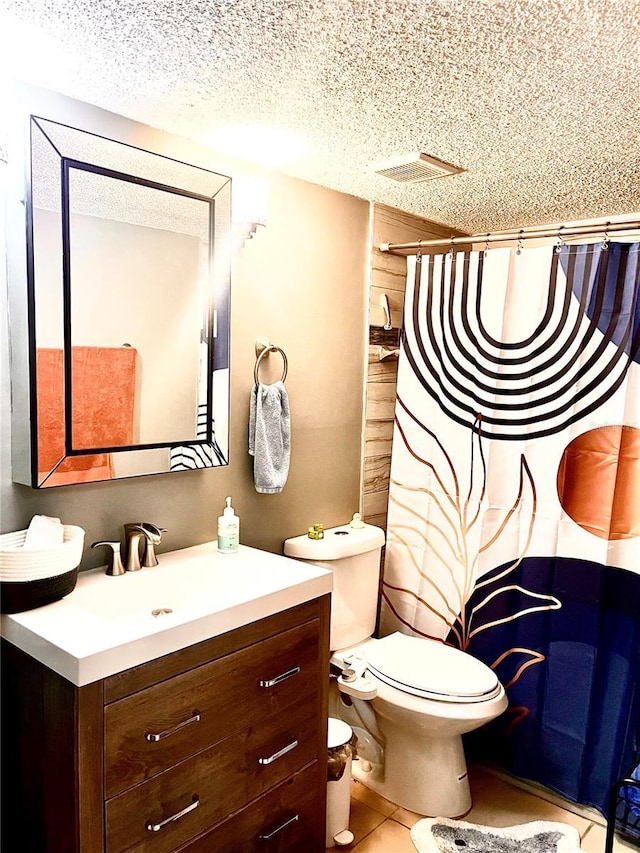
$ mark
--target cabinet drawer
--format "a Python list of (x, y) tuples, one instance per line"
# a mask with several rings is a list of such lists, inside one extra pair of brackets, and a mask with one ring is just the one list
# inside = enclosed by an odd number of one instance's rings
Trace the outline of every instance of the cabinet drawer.
[(280, 853), (303, 850), (307, 853), (325, 853), (325, 809), (326, 767), (324, 763), (316, 762), (261, 797), (205, 835), (200, 837), (181, 849), (179, 853), (215, 853), (220, 850), (226, 853)]
[(105, 789), (107, 799), (170, 767), (235, 732), (280, 711), (300, 699), (306, 698), (316, 704), (326, 674), (319, 671), (319, 621), (313, 620), (253, 645), (228, 655), (113, 703), (105, 708)]
[(147, 853), (166, 853), (207, 830), (317, 758), (318, 730), (319, 723), (315, 703), (304, 702), (289, 708), (286, 713), (274, 715), (242, 730), (145, 782), (107, 801), (106, 806), (106, 853)]

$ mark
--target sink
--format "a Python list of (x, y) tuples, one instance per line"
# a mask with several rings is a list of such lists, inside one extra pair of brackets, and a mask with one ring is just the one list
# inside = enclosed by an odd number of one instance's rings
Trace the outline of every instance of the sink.
[(187, 579), (178, 570), (171, 573), (159, 571), (155, 568), (148, 568), (116, 578), (109, 578), (110, 583), (81, 583), (67, 599), (70, 605), (106, 622), (117, 624), (145, 622), (173, 616), (192, 617), (199, 612), (209, 612), (215, 594), (212, 583), (196, 583), (192, 571)]
[(117, 624), (154, 623), (171, 618), (185, 620), (217, 611), (244, 600), (249, 592), (252, 599), (273, 589), (274, 583), (291, 584), (291, 566), (303, 569), (303, 565), (279, 556), (265, 553), (260, 561), (253, 555), (264, 553), (251, 549), (244, 549), (234, 554), (222, 554), (205, 546), (201, 546), (162, 556), (159, 565), (115, 577), (105, 575), (102, 569), (81, 573), (75, 590), (66, 599), (71, 605), (107, 622)]
[(26, 612), (0, 615), (1, 635), (78, 686), (86, 684), (282, 611), (331, 592), (332, 572), (312, 564), (243, 546), (234, 554), (220, 554), (214, 542), (159, 555), (159, 565), (118, 576), (107, 576), (103, 568), (80, 572), (75, 590), (60, 601)]

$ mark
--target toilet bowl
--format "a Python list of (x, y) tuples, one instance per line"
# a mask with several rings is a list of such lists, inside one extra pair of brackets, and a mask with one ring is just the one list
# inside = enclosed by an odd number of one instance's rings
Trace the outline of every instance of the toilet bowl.
[(320, 565), (333, 571), (330, 644), (334, 668), (340, 673), (332, 690), (330, 713), (343, 719), (353, 728), (359, 739), (358, 753), (361, 759), (353, 763), (353, 775), (367, 786), (397, 805), (427, 816), (460, 817), (471, 809), (471, 799), (461, 735), (485, 724), (503, 712), (508, 704), (503, 687), (491, 669), (466, 653), (438, 641), (395, 633), (380, 639), (373, 638), (377, 609), (380, 557), (385, 534), (379, 528), (364, 524), (355, 516), (351, 524), (326, 530), (323, 539), (315, 540), (303, 535), (285, 541), (285, 555)]
[[(380, 640), (370, 639), (358, 647), (334, 654), (332, 659), (358, 671), (363, 669), (364, 678), (377, 689), (375, 697), (369, 701), (377, 724), (377, 742), (383, 755), (383, 761), (354, 763), (353, 773), (356, 778), (391, 801), (417, 813), (431, 816), (460, 817), (471, 809), (471, 798), (461, 735), (491, 721), (507, 708), (505, 690), (491, 669), (467, 654), (438, 642), (396, 633)], [(353, 692), (334, 698), (334, 711), (356, 728), (362, 723), (362, 701)]]

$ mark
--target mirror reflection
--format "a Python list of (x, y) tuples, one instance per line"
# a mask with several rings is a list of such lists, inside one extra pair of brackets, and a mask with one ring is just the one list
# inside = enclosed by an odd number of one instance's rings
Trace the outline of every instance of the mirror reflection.
[[(207, 327), (208, 234), (209, 202), (185, 197), (164, 190), (133, 184), (120, 178), (71, 168), (69, 172), (69, 211), (70, 305), (72, 358), (71, 381), (72, 415), (71, 447), (75, 450), (114, 446), (184, 443), (197, 440), (197, 419), (200, 371), (207, 369), (205, 350), (201, 364), (201, 335)], [(151, 222), (136, 224), (101, 215), (103, 207), (109, 213), (109, 195), (118, 192), (120, 203), (130, 208), (140, 204), (142, 211), (159, 207), (168, 210), (190, 202), (193, 223), (201, 233), (188, 234), (156, 228)], [(83, 214), (82, 198), (97, 199), (95, 215)], [(88, 430), (83, 414), (87, 409), (101, 412), (100, 418), (91, 418), (92, 428)], [(171, 388), (173, 393), (163, 394), (164, 388)], [(107, 260), (98, 266), (95, 258)]]
[(31, 116), (30, 281), (34, 355), (32, 423), (37, 423), (31, 485), (43, 487), (227, 464), (228, 455), (228, 254), (223, 250), (229, 234), (230, 178), (76, 128)]

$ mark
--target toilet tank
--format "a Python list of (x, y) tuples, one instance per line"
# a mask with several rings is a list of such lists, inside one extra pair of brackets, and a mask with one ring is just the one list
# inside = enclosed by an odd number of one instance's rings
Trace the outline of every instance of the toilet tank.
[(381, 550), (385, 540), (383, 529), (370, 525), (355, 528), (348, 524), (326, 530), (323, 539), (316, 540), (304, 535), (285, 540), (284, 551), (286, 556), (310, 562), (333, 572), (333, 586), (331, 606), (330, 649), (336, 651), (363, 641), (372, 635), (375, 628), (377, 611)]

